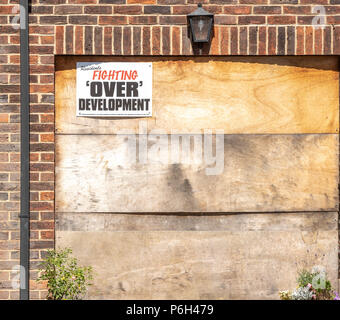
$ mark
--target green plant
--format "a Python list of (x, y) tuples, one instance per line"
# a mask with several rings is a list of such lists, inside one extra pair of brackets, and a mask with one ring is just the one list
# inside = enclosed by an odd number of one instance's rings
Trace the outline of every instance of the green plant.
[(333, 298), (333, 292), (332, 287), (330, 282), (327, 278), (326, 273), (319, 270), (315, 270), (311, 272), (305, 270), (299, 271), (298, 279), (298, 283), (299, 287), (309, 287), (311, 291), (315, 294), (315, 300), (328, 300)]
[(299, 272), (298, 273), (298, 277), (297, 282), (299, 287), (305, 287), (309, 284), (312, 284), (314, 276), (315, 276), (314, 274), (304, 269)]
[(86, 293), (87, 286), (91, 285), (91, 281), (93, 278), (92, 271), (92, 267), (84, 267), (78, 266), (77, 258), (71, 257), (72, 251), (69, 247), (61, 250), (48, 250), (46, 257), (41, 265), (41, 274), (38, 280), (41, 281), (47, 281), (48, 294), (47, 299), (58, 300), (79, 300), (83, 298)]
[(306, 269), (299, 271), (297, 281), (298, 286), (290, 295), (290, 291), (280, 291), (279, 293), (281, 301), (282, 300), (338, 300), (338, 294), (332, 289), (331, 282), (327, 279), (327, 275), (324, 271), (316, 269), (311, 272)]

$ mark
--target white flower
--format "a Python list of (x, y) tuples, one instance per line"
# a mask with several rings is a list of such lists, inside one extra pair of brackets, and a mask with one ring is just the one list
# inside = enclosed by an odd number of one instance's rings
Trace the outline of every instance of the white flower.
[(313, 298), (313, 293), (308, 286), (304, 287), (301, 287), (294, 290), (292, 294), (292, 299), (295, 300), (312, 300)]

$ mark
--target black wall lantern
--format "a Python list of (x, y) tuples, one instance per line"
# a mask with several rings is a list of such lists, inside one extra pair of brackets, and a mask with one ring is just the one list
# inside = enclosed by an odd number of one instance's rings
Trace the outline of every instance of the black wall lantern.
[(193, 44), (199, 44), (200, 50), (204, 44), (210, 43), (212, 35), (214, 15), (208, 12), (202, 8), (202, 4), (198, 4), (198, 8), (193, 12), (187, 15), (188, 24), (190, 31), (191, 39)]

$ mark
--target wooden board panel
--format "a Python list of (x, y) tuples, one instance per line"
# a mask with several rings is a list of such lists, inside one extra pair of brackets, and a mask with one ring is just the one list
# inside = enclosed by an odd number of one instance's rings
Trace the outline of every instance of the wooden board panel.
[(56, 133), (114, 133), (123, 128), (133, 129), (138, 133), (139, 119), (101, 119), (76, 117), (76, 72), (75, 67), (77, 61), (153, 61), (153, 117), (147, 119), (148, 130), (159, 130), (201, 133), (204, 128), (220, 129), (227, 133), (339, 133), (339, 77), (337, 57), (206, 57), (199, 58), (143, 57), (104, 57), (58, 57), (56, 73)]
[[(131, 156), (129, 139), (122, 135), (57, 135), (56, 147), (56, 211), (61, 212), (242, 212), (311, 211), (335, 211), (338, 207), (338, 134), (314, 134), (312, 135), (224, 135), (221, 144), (216, 144), (218, 153), (224, 150), (222, 161), (224, 166), (219, 175), (206, 175), (207, 166), (206, 162), (191, 150), (192, 163), (177, 162), (173, 163), (169, 162), (168, 153), (163, 149), (158, 158), (155, 152), (151, 157), (151, 152), (156, 142), (157, 136), (148, 136), (149, 161), (144, 164), (136, 162), (136, 155)], [(147, 137), (138, 136), (141, 140)]]
[[(96, 274), (94, 285), (90, 287), (89, 299), (278, 299), (278, 290), (295, 289), (297, 272), (303, 268), (311, 268), (317, 265), (325, 267), (332, 282), (336, 287), (338, 271), (338, 249), (337, 213), (324, 213), (306, 214), (252, 214), (242, 215), (244, 224), (242, 229), (238, 229), (240, 215), (225, 216), (224, 231), (185, 231), (106, 231), (66, 231), (56, 230), (56, 247), (71, 247), (75, 255), (82, 264), (93, 266)], [(210, 226), (218, 225), (221, 217), (211, 216)], [(148, 219), (154, 220), (155, 216)]]

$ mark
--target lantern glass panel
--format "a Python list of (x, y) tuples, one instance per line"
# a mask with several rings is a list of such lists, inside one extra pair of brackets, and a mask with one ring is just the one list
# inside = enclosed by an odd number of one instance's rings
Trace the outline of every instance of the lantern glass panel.
[(211, 21), (211, 17), (207, 16), (199, 16), (195, 17), (190, 17), (190, 22), (192, 30), (193, 38), (194, 42), (208, 42), (210, 37)]

